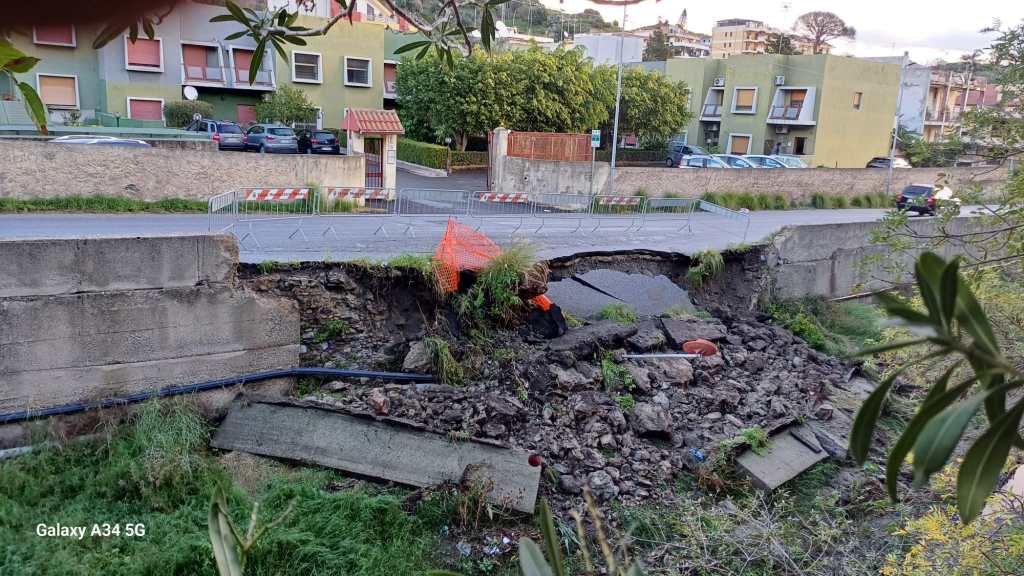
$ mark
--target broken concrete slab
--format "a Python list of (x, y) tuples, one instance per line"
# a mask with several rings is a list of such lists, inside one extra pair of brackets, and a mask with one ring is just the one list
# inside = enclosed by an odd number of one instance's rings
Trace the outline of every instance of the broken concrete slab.
[(666, 337), (660, 326), (660, 319), (649, 319), (641, 321), (638, 325), (638, 330), (636, 334), (627, 339), (627, 342), (634, 351), (643, 353), (662, 348), (666, 342)]
[(598, 348), (609, 349), (621, 347), (626, 339), (636, 334), (638, 329), (636, 325), (632, 324), (626, 325), (613, 320), (605, 320), (572, 330), (564, 335), (549, 341), (548, 348), (551, 352), (571, 352), (577, 359), (589, 357), (595, 354)]
[(716, 320), (688, 319), (679, 319), (665, 318), (661, 320), (670, 344), (673, 348), (680, 349), (683, 343), (691, 340), (702, 339), (714, 342), (726, 339), (727, 330), (724, 325)]
[(386, 480), (417, 487), (430, 487), (446, 482), (459, 483), (468, 467), (473, 476), (493, 483), (487, 498), (492, 502), (531, 514), (534, 510), (541, 468), (528, 465), (529, 453), (478, 440), (452, 442), (443, 436), (406, 424), (354, 415), (309, 403), (261, 399), (256, 401), (243, 399), (235, 403), (211, 441), (211, 446), (224, 450), (235, 450), (330, 467), (364, 477)]
[(802, 425), (794, 425), (770, 437), (768, 445), (762, 454), (756, 454), (753, 450), (749, 450), (736, 458), (737, 470), (750, 477), (753, 487), (771, 491), (799, 475), (819, 462), (828, 458), (828, 453), (817, 441), (813, 431)]

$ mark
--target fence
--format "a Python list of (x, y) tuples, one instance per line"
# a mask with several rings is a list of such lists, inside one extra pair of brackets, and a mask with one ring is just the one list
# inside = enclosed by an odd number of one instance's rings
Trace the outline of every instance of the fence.
[[(208, 202), (210, 231), (235, 232), (243, 249), (248, 239), (262, 250), (262, 245), (256, 235), (258, 222), (289, 222), (287, 239), (299, 237), (308, 242), (303, 226), (311, 219), (324, 224), (321, 236), (331, 234), (340, 239), (335, 226), (341, 218), (366, 218), (377, 225), (374, 235), (384, 231), (386, 223), (400, 217), (406, 235), (415, 235), (414, 228), (423, 225), (443, 226), (450, 217), (477, 220), (479, 229), (485, 222), (514, 222), (513, 235), (530, 220), (538, 224), (533, 233), (539, 233), (547, 226), (567, 223), (576, 227), (570, 233), (578, 233), (588, 221), (594, 226), (583, 233), (593, 233), (614, 222), (618, 232), (630, 232), (658, 222), (674, 226), (677, 233), (686, 230), (692, 233), (694, 213), (701, 212), (724, 218), (743, 226), (742, 238), (745, 242), (750, 225), (749, 212), (732, 210), (704, 200), (609, 195), (497, 193), (439, 189), (405, 189), (398, 191), (376, 188), (326, 187), (320, 190), (305, 188), (246, 188), (212, 196)], [(275, 232), (266, 227), (267, 233), (281, 233), (278, 225)], [(713, 228), (713, 221), (702, 221)]]
[(590, 134), (521, 132), (510, 132), (508, 137), (507, 156), (539, 160), (568, 161), (590, 161), (592, 156)]

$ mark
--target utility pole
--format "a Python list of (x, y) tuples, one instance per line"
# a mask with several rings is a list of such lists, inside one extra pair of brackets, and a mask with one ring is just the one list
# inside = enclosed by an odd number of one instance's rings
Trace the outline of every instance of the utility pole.
[(898, 91), (897, 108), (896, 114), (894, 118), (894, 123), (892, 135), (892, 142), (889, 157), (889, 162), (886, 186), (886, 195), (891, 196), (895, 154), (897, 145), (900, 113), (904, 89), (904, 75), (909, 55), (909, 52), (904, 52), (901, 63)]
[(614, 195), (616, 170), (616, 164), (620, 115), (620, 110), (622, 86), (624, 42), (626, 30), (627, 6), (629, 5), (623, 2), (623, 16), (621, 28), (621, 34), (618, 48), (617, 69), (616, 99), (612, 141), (611, 160), (609, 182), (609, 194)]

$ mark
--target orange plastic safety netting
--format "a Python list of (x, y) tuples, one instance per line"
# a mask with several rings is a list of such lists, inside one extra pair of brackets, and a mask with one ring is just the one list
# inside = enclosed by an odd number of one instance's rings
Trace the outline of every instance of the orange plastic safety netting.
[(501, 253), (502, 249), (485, 235), (459, 223), (454, 219), (449, 219), (446, 231), (435, 253), (434, 266), (439, 285), (442, 291), (447, 293), (457, 291), (459, 284), (459, 272), (463, 270), (480, 270)]

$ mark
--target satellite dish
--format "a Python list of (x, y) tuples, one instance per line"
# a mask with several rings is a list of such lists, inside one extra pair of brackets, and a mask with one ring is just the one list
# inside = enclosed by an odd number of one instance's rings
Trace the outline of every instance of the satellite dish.
[(197, 89), (193, 86), (185, 86), (183, 89), (183, 94), (186, 99), (190, 101), (195, 101), (198, 97), (198, 93)]

